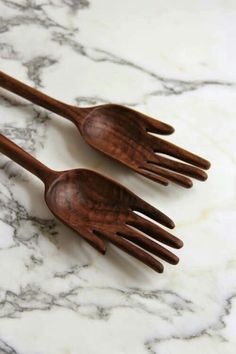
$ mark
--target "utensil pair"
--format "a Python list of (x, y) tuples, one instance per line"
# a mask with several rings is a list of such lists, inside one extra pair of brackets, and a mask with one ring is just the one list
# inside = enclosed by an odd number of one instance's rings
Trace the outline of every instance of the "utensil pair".
[[(1, 134), (0, 139), (0, 151), (40, 178), (45, 183), (45, 200), (50, 210), (63, 222), (77, 232), (100, 252), (106, 253), (105, 238), (115, 245), (130, 254), (158, 272), (163, 272), (163, 266), (153, 255), (158, 257), (172, 264), (177, 264), (179, 259), (172, 252), (160, 245), (156, 240), (174, 248), (179, 248), (183, 245), (182, 241), (151, 221), (136, 214), (135, 210), (169, 228), (173, 228), (174, 224), (172, 220), (121, 185), (95, 172), (83, 169), (58, 172), (49, 169)], [(168, 185), (170, 181), (187, 188), (192, 187), (191, 177), (204, 181), (208, 176), (202, 169), (207, 169), (211, 166), (208, 161), (181, 148), (149, 133), (164, 134), (171, 134), (175, 130), (170, 126), (126, 107), (112, 104), (103, 105), (87, 108), (80, 108), (63, 103), (48, 96), (24, 84), (5, 74), (0, 71), (0, 86), (60, 115), (70, 120), (75, 124), (86, 141), (93, 147), (124, 164), (140, 174), (163, 185)], [(164, 157), (157, 153), (164, 153), (188, 163), (188, 164)]]

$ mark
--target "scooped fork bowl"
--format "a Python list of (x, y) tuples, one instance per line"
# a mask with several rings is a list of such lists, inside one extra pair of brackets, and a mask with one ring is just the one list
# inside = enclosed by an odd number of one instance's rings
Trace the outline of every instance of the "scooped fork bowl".
[[(154, 135), (149, 133), (168, 134), (173, 133), (173, 127), (154, 119), (134, 110), (123, 106), (112, 104), (107, 104), (96, 107), (80, 120), (78, 126), (83, 137), (89, 145), (124, 164), (140, 174), (164, 185), (169, 185), (169, 180), (186, 188), (190, 188), (192, 184), (190, 177), (203, 181), (207, 180), (207, 173), (201, 169), (207, 169), (211, 166), (208, 161)], [(169, 158), (160, 154), (169, 155), (186, 163)]]

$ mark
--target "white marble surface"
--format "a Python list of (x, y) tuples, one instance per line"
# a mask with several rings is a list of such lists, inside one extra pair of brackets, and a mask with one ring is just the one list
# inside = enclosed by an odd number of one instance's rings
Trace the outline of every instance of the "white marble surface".
[(204, 183), (195, 182), (192, 190), (185, 190), (173, 185), (166, 188), (147, 181), (121, 166), (113, 164), (85, 144), (74, 127), (63, 119), (1, 90), (0, 107), (0, 130), (53, 169), (84, 167), (94, 169), (116, 179), (172, 217), (176, 223), (175, 233), (185, 241), (185, 247), (178, 252), (181, 262), (175, 267), (166, 265), (164, 274), (159, 275), (111, 246), (104, 258), (72, 232), (55, 220), (46, 207), (43, 198), (43, 186), (40, 181), (1, 155), (0, 163), (0, 354), (93, 354), (97, 353), (174, 354), (186, 353), (229, 354), (236, 352), (236, 225), (235, 179), (236, 121), (235, 110), (236, 54), (236, 1), (174, 1), (44, 0), (0, 0), (0, 58), (2, 70), (64, 101), (84, 105), (105, 102), (126, 104), (159, 118), (173, 125), (177, 130), (170, 140), (209, 159), (212, 163), (208, 181)]

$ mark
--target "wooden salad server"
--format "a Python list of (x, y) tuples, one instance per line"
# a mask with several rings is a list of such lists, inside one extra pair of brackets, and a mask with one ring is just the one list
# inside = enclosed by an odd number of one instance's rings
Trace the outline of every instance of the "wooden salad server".
[[(99, 251), (104, 254), (106, 250), (105, 240), (109, 241), (118, 247), (141, 261), (158, 272), (163, 272), (163, 264), (154, 256), (156, 256), (172, 264), (177, 264), (179, 260), (174, 254), (160, 244), (160, 242), (176, 249), (183, 247), (183, 242), (159, 226), (157, 222), (169, 228), (174, 228), (174, 222), (164, 214), (149, 204), (121, 185), (110, 179), (93, 171), (82, 169), (76, 169), (58, 172), (50, 169), (37, 160), (7, 138), (0, 134), (0, 152), (7, 156), (42, 180), (45, 186), (45, 200), (47, 205), (53, 214), (61, 221), (75, 231)], [(153, 220), (152, 222), (143, 216), (138, 215), (135, 211), (147, 216)]]
[[(201, 169), (209, 169), (210, 163), (206, 160), (150, 133), (165, 135), (170, 134), (174, 132), (174, 128), (162, 122), (124, 106), (113, 104), (105, 104), (92, 107), (81, 108), (66, 104), (48, 96), (25, 84), (9, 76), (0, 71), (0, 87), (4, 88), (34, 103), (60, 115), (68, 119), (74, 123), (79, 130), (82, 136), (89, 145), (116, 160), (124, 164), (136, 172), (163, 185), (168, 185), (170, 181), (187, 188), (192, 187), (192, 181), (188, 176), (204, 182), (207, 178), (207, 174)], [(176, 159), (171, 159), (161, 154), (170, 155)], [(188, 162), (187, 164), (176, 160), (177, 159)]]

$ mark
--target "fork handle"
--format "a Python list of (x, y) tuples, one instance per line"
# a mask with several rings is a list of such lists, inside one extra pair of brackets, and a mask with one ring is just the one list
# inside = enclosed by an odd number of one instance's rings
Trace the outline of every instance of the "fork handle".
[(31, 155), (29, 154), (17, 145), (7, 138), (4, 135), (0, 134), (0, 152), (7, 156), (21, 166), (39, 178), (45, 183), (46, 183), (50, 180), (56, 175), (59, 173), (50, 169), (35, 158)]
[(77, 113), (74, 112), (75, 107), (64, 103), (53, 98), (19, 81), (1, 71), (0, 72), (0, 87), (5, 89), (16, 94), (17, 95), (26, 99), (33, 103), (45, 108), (72, 121), (74, 120), (75, 113), (78, 116), (78, 109), (76, 107)]

